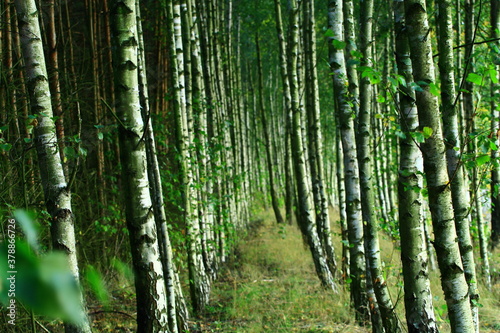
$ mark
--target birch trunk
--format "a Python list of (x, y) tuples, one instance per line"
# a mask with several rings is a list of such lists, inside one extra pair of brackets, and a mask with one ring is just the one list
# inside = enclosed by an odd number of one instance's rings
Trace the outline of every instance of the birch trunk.
[[(400, 332), (399, 322), (396, 316), (383, 274), (380, 256), (380, 250), (377, 227), (377, 218), (375, 210), (375, 197), (376, 191), (373, 185), (372, 148), (372, 130), (371, 121), (373, 92), (371, 84), (367, 76), (360, 81), (360, 106), (357, 120), (358, 124), (356, 134), (356, 139), (357, 153), (359, 168), (359, 176), (361, 191), (361, 196), (362, 212), (364, 227), (364, 238), (366, 253), (366, 259), (370, 268), (371, 278), (383, 325), (386, 331), (391, 332)], [(362, 59), (361, 64), (369, 68), (373, 67), (372, 58), (373, 49), (372, 32), (373, 0), (366, 0), (361, 3), (361, 30), (360, 34)]]
[[(491, 234), (490, 245), (493, 250), (496, 247), (500, 241), (500, 167), (497, 166), (493, 168), (491, 175), (491, 200), (492, 204), (491, 221)], [(497, 146), (500, 146), (500, 142), (498, 132), (500, 125), (500, 115), (498, 102), (497, 102), (500, 95), (500, 85), (497, 83), (491, 85), (491, 103), (490, 107), (492, 115), (491, 126), (491, 133)], [(491, 31), (490, 36), (493, 40), (499, 38), (500, 24), (500, 0), (490, 0), (490, 11)], [(491, 155), (492, 160), (497, 160), (500, 156), (498, 150), (493, 150)], [(495, 68), (497, 72), (500, 70), (500, 66), (496, 65)], [(500, 43), (496, 42), (496, 47), (499, 47)]]
[(284, 97), (285, 127), (285, 159), (284, 163), (285, 171), (285, 202), (286, 210), (285, 217), (288, 224), (292, 224), (294, 193), (293, 186), (294, 188), (293, 178), (291, 144), (290, 140), (291, 132), (291, 102), (290, 87), (288, 77), (288, 73), (286, 57), (287, 44), (284, 37), (281, 7), (281, 0), (275, 0), (276, 22), (276, 26), (278, 38), (278, 42), (280, 67), (280, 72), (282, 79)]
[(356, 313), (356, 320), (364, 326), (369, 319), (368, 299), (366, 293), (366, 270), (363, 234), (363, 225), (361, 207), (361, 197), (359, 181), (359, 175), (353, 116), (353, 110), (349, 102), (347, 74), (343, 50), (335, 48), (332, 44), (333, 39), (340, 41), (344, 38), (342, 10), (342, 1), (336, 0), (329, 0), (328, 25), (333, 34), (329, 41), (329, 64), (332, 72), (334, 95), (337, 119), (341, 135), (345, 176), (346, 210), (350, 251), (350, 261), (351, 295)]
[(411, 134), (418, 130), (418, 116), (415, 101), (415, 94), (413, 90), (408, 88), (409, 84), (413, 81), (409, 47), (404, 22), (404, 5), (402, 0), (395, 0), (394, 5), (394, 10), (396, 41), (396, 58), (398, 74), (405, 78), (407, 86), (400, 85), (399, 102), (400, 124), (405, 135), (405, 139), (400, 139), (400, 155), (398, 188), (399, 206), (399, 228), (401, 243), (401, 257), (403, 268), (406, 320), (409, 333), (417, 333), (422, 332), (437, 333), (438, 329), (433, 308), (433, 300), (430, 286), (428, 254), (424, 224), (425, 220), (422, 195), (423, 181), (421, 174), (423, 167), (422, 155)]
[(275, 174), (273, 168), (273, 161), (271, 147), (270, 136), (269, 132), (272, 132), (271, 128), (268, 125), (266, 111), (264, 106), (263, 85), (263, 78), (261, 57), (259, 39), (258, 33), (255, 38), (256, 45), (258, 74), (258, 93), (260, 114), (265, 142), (265, 146), (267, 161), (267, 166), (269, 177), (269, 189), (271, 196), (272, 205), (276, 220), (277, 223), (280, 224), (284, 223), (284, 221), (280, 209), (275, 186)]
[[(75, 223), (71, 203), (71, 194), (66, 182), (62, 162), (60, 158), (53, 115), (48, 77), (46, 68), (37, 8), (34, 0), (16, 0), (15, 5), (17, 10), (19, 30), (31, 108), (33, 113), (37, 115), (37, 124), (35, 128), (35, 144), (37, 151), (40, 174), (47, 210), (52, 217), (51, 232), (53, 248), (66, 253), (69, 268), (73, 275), (78, 288), (80, 288), (74, 225)], [(90, 323), (86, 313), (83, 297), (80, 290), (79, 297), (81, 312), (81, 321), (77, 323), (65, 323), (65, 333), (91, 333)]]
[(470, 204), (467, 184), (464, 177), (464, 168), (460, 161), (460, 149), (462, 148), (458, 126), (458, 116), (455, 101), (456, 97), (455, 88), (453, 49), (452, 9), (450, 0), (438, 0), (437, 4), (439, 11), (439, 40), (438, 44), (439, 54), (439, 68), (441, 83), (441, 111), (443, 122), (443, 133), (446, 144), (446, 156), (448, 168), (448, 176), (451, 180), (452, 197), (458, 241), (466, 279), (469, 286), (469, 295), (476, 333), (479, 329), (479, 320), (477, 302), (479, 298), (473, 252), (473, 246), (470, 235), (469, 212)]
[(430, 30), (427, 19), (427, 14), (425, 2), (421, 0), (405, 0), (405, 16), (409, 39), (414, 81), (428, 83), (421, 90), (416, 92), (416, 101), (420, 126), (421, 130), (427, 134), (425, 140), (421, 145), (424, 162), (424, 169), (427, 180), (429, 203), (432, 216), (435, 238), (435, 246), (439, 265), (441, 272), (441, 282), (448, 308), (452, 330), (458, 332), (474, 332), (474, 327), (468, 293), (468, 287), (463, 270), (454, 222), (454, 215), (446, 161), (444, 141), (439, 116), (438, 100), (430, 91), (430, 84), (434, 84), (434, 66), (432, 56), (431, 43), (428, 34)]
[(342, 256), (341, 263), (342, 279), (345, 283), (350, 277), (350, 260), (348, 230), (346, 211), (345, 182), (344, 176), (345, 177), (342, 146), (341, 139), (339, 131), (336, 131), (335, 150), (337, 164), (336, 171), (337, 187), (338, 199), (339, 221), (341, 230), (342, 248)]
[(117, 110), (120, 121), (120, 137), (121, 159), (123, 167), (122, 173), (126, 205), (126, 213), (127, 225), (129, 231), (133, 263), (136, 276), (135, 281), (137, 304), (137, 316), (138, 332), (155, 332), (168, 330), (168, 308), (163, 271), (158, 243), (156, 224), (151, 210), (152, 204), (149, 189), (149, 181), (147, 173), (147, 160), (145, 144), (143, 140), (145, 127), (141, 114), (141, 108), (139, 94), (138, 55), (138, 45), (139, 41), (137, 32), (136, 9), (134, 0), (116, 1), (112, 4), (111, 13), (113, 20), (112, 28), (115, 38), (115, 52), (114, 57)]
[(167, 16), (169, 20), (169, 30), (173, 39), (170, 50), (172, 57), (171, 61), (174, 90), (174, 107), (177, 139), (179, 150), (182, 179), (184, 219), (186, 225), (188, 248), (188, 260), (189, 280), (192, 304), (195, 312), (201, 312), (208, 302), (210, 283), (204, 267), (202, 253), (199, 221), (197, 211), (197, 194), (194, 184), (195, 176), (193, 168), (192, 149), (192, 138), (189, 129), (192, 124), (191, 103), (187, 96), (190, 85), (185, 76), (185, 66), (183, 34), (181, 20), (181, 2), (177, 1), (167, 3)]
[(292, 0), (291, 5), (290, 28), (291, 30), (289, 61), (288, 67), (290, 84), (292, 112), (292, 152), (295, 172), (298, 197), (299, 224), (307, 240), (314, 262), (317, 274), (323, 286), (335, 290), (336, 288), (334, 280), (323, 254), (321, 243), (318, 236), (309, 199), (309, 187), (310, 181), (306, 166), (306, 161), (303, 142), (302, 123), (303, 109), (300, 104), (299, 82), (298, 77), (299, 28), (298, 11), (299, 7), (296, 1)]
[(316, 227), (328, 266), (332, 274), (335, 275), (337, 268), (334, 249), (331, 237), (331, 229), (325, 185), (325, 178), (323, 154), (323, 138), (321, 126), (321, 121), (317, 67), (316, 44), (316, 24), (314, 6), (314, 1), (310, 0), (304, 0), (304, 18), (305, 22), (304, 35), (304, 55), (306, 67), (306, 111), (308, 119), (309, 149), (309, 162), (311, 174), (312, 187), (316, 217)]
[[(160, 172), (156, 153), (156, 149), (149, 103), (149, 99), (146, 70), (145, 53), (139, 2), (136, 0), (136, 7), (138, 38), (138, 77), (140, 100), (143, 120), (145, 123), (145, 138), (148, 169), (148, 176), (150, 184), (150, 193), (152, 200), (157, 231), (158, 231), (158, 240), (166, 291), (168, 326), (170, 333), (177, 333), (189, 328), (187, 324), (187, 308), (185, 304), (180, 304), (179, 309), (176, 305), (176, 289), (182, 291), (176, 284), (177, 281), (173, 258), (172, 249), (168, 232), (167, 221), (164, 205), (163, 193)], [(177, 316), (179, 313), (181, 320), (177, 324)]]

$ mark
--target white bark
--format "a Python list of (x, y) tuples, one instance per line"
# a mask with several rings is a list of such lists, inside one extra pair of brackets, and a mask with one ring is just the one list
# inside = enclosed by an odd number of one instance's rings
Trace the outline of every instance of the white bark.
[[(75, 239), (74, 224), (75, 223), (71, 205), (71, 195), (65, 179), (62, 162), (60, 158), (52, 109), (51, 97), (38, 18), (38, 13), (35, 1), (31, 0), (17, 0), (15, 3), (18, 15), (18, 21), (27, 82), (30, 98), (30, 104), (32, 111), (37, 117), (37, 124), (35, 128), (35, 143), (38, 155), (38, 160), (47, 209), (52, 218), (51, 234), (54, 249), (63, 251), (67, 256), (69, 268), (79, 287), (79, 274)], [(77, 323), (65, 323), (65, 332), (86, 333), (91, 332), (89, 320), (85, 312), (83, 297), (80, 292), (81, 321)]]

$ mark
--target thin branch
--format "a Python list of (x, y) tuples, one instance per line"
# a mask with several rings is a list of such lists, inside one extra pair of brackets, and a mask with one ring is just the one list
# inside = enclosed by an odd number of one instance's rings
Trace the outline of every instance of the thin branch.
[(89, 313), (89, 315), (95, 315), (103, 313), (112, 313), (121, 314), (130, 318), (134, 320), (136, 320), (137, 319), (133, 316), (125, 312), (117, 310), (99, 310)]
[[(485, 40), (481, 41), (468, 43), (453, 47), (453, 50), (455, 50), (466, 47), (476, 45), (484, 44), (492, 42), (500, 41), (500, 38), (495, 38), (493, 39)], [(437, 57), (440, 56), (440, 53), (436, 53), (438, 54), (434, 54), (433, 57)]]

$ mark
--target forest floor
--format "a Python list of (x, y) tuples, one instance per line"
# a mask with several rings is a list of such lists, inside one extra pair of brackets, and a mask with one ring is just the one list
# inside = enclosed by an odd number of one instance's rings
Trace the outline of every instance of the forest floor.
[(316, 275), (310, 252), (304, 243), (299, 229), (295, 226), (277, 225), (271, 210), (258, 215), (247, 236), (241, 240), (231, 258), (213, 286), (211, 304), (197, 326), (199, 332), (354, 332), (371, 332), (365, 328), (357, 326), (354, 321), (354, 314), (349, 305), (349, 294), (343, 291), (335, 294), (322, 288)]
[[(241, 237), (228, 261), (220, 270), (218, 279), (212, 285), (211, 302), (202, 316), (191, 319), (192, 333), (227, 332), (283, 332), (324, 333), (328, 332), (363, 333), (371, 332), (370, 327), (361, 327), (355, 323), (347, 285), (338, 285), (339, 293), (322, 289), (316, 275), (309, 249), (305, 246), (299, 229), (295, 226), (276, 224), (272, 210), (267, 210), (255, 215), (249, 231)], [(132, 273), (129, 268), (127, 274), (105, 273), (110, 299), (108, 306), (104, 306), (92, 297), (88, 298), (88, 305), (95, 332), (135, 332), (135, 296)], [(399, 246), (389, 235), (381, 231), (379, 235), (385, 274), (393, 302), (403, 327), (406, 332)], [(480, 317), (482, 333), (500, 332), (500, 249), (492, 254), (491, 270), (496, 276), (493, 289), (490, 293), (480, 285)], [(437, 269), (430, 274), (436, 318), (441, 332), (451, 332), (446, 315), (446, 308), (439, 280), (439, 273)], [(0, 322), (0, 332), (29, 332), (29, 313), (25, 312), (19, 317), (17, 327), (4, 327)], [(40, 332), (65, 332), (60, 320), (46, 320), (38, 316)], [(337, 261), (340, 265), (341, 241), (337, 224), (332, 224), (334, 245), (337, 252)], [(335, 222), (339, 217), (332, 209), (330, 219)]]
[[(339, 285), (339, 293), (323, 290), (317, 278), (309, 249), (305, 246), (299, 229), (295, 226), (277, 225), (271, 210), (258, 214), (247, 236), (239, 242), (231, 259), (220, 273), (219, 278), (213, 285), (211, 303), (203, 317), (199, 318), (195, 326), (198, 332), (325, 332), (371, 332), (371, 328), (358, 326), (354, 320), (354, 313), (349, 304), (349, 292), (346, 286)], [(404, 312), (400, 258), (398, 243), (394, 241), (384, 232), (380, 232), (381, 253), (387, 280), (394, 303), (404, 331), (407, 331)], [(500, 282), (498, 278), (491, 293), (481, 287), (480, 312), (481, 332), (489, 333), (500, 332)], [(440, 331), (450, 332), (443, 293), (440, 286), (438, 270), (431, 272), (431, 283), (433, 291), (435, 311)], [(334, 244), (338, 258), (341, 250), (339, 228), (332, 224)], [(492, 270), (497, 272), (500, 268), (500, 254), (497, 250), (493, 255)], [(336, 221), (339, 217), (332, 209), (331, 220)]]

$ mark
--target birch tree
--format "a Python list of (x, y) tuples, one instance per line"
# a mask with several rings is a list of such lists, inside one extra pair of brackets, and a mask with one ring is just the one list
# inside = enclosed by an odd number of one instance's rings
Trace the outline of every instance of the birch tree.
[(275, 183), (275, 174), (273, 166), (272, 147), (270, 137), (271, 128), (268, 125), (267, 114), (264, 105), (264, 99), (263, 74), (259, 38), (258, 33), (255, 38), (257, 57), (258, 85), (258, 95), (260, 114), (265, 142), (265, 148), (266, 152), (269, 181), (269, 191), (270, 191), (272, 207), (278, 224), (284, 223), (284, 221), (280, 210)]
[(439, 70), (441, 82), (441, 111), (443, 122), (443, 133), (446, 144), (446, 156), (448, 168), (448, 176), (451, 181), (451, 189), (457, 235), (466, 279), (469, 286), (469, 295), (476, 331), (479, 329), (479, 320), (477, 303), (479, 296), (477, 288), (477, 281), (473, 253), (473, 247), (470, 234), (470, 219), (469, 215), (470, 203), (467, 184), (465, 178), (464, 167), (460, 162), (461, 136), (458, 129), (458, 118), (456, 104), (455, 82), (454, 73), (453, 38), (451, 0), (439, 0), (437, 4), (439, 11), (438, 19), (439, 23), (439, 40), (438, 44), (439, 54)]
[[(490, 247), (495, 248), (500, 241), (500, 167), (496, 164), (491, 173), (491, 200), (492, 204), (491, 221), (491, 232)], [(491, 87), (491, 110), (492, 114), (491, 127), (492, 136), (496, 138), (495, 142), (498, 147), (500, 144), (497, 132), (500, 125), (499, 119), (500, 117), (498, 98), (500, 95), (500, 85), (497, 83), (493, 83)], [(496, 0), (490, 0), (490, 12), (491, 30), (490, 35), (491, 39), (499, 39), (500, 23), (500, 1)], [(498, 159), (499, 155), (498, 149), (492, 152), (492, 159)], [(500, 68), (497, 64), (494, 68), (499, 72)], [(500, 43), (495, 42), (497, 49)], [(499, 54), (495, 54), (496, 57)]]
[(153, 120), (151, 116), (146, 70), (146, 62), (139, 1), (136, 1), (137, 28), (138, 36), (138, 73), (139, 93), (143, 120), (145, 124), (145, 140), (147, 157), (148, 173), (148, 177), (150, 185), (150, 193), (152, 200), (157, 231), (158, 231), (158, 241), (166, 289), (168, 326), (170, 333), (182, 332), (190, 329), (188, 323), (189, 315), (175, 266), (172, 246), (169, 237), (161, 179), (153, 128)]
[(186, 226), (188, 249), (188, 264), (191, 299), (196, 312), (202, 311), (208, 302), (210, 283), (203, 264), (199, 222), (197, 208), (197, 193), (194, 184), (195, 177), (194, 160), (192, 153), (192, 114), (191, 101), (187, 97), (187, 85), (191, 86), (191, 82), (185, 76), (186, 67), (184, 63), (184, 46), (181, 16), (181, 1), (167, 2), (167, 15), (169, 22), (169, 30), (173, 39), (170, 48), (171, 53), (172, 79), (174, 91), (174, 109), (176, 129), (177, 143), (179, 149), (183, 195), (183, 216)]
[(404, 133), (405, 137), (400, 140), (399, 178), (398, 182), (399, 214), (399, 228), (401, 240), (401, 258), (403, 269), (406, 317), (408, 332), (414, 333), (421, 332), (438, 332), (433, 306), (433, 300), (430, 286), (429, 273), (429, 266), (424, 225), (425, 221), (423, 195), (422, 197), (423, 181), (421, 174), (423, 167), (422, 155), (412, 135), (418, 130), (418, 116), (415, 101), (415, 94), (409, 85), (413, 81), (409, 47), (404, 21), (404, 1), (394, 0), (395, 40), (396, 61), (398, 72), (406, 81), (406, 86), (399, 85), (399, 114), (401, 127)]
[(299, 71), (298, 67), (299, 39), (299, 6), (295, 0), (291, 1), (292, 8), (290, 12), (290, 36), (288, 68), (291, 97), (292, 119), (292, 152), (293, 162), (296, 180), (298, 208), (298, 222), (310, 248), (317, 274), (323, 286), (335, 290), (336, 288), (333, 276), (327, 264), (316, 228), (314, 220), (314, 212), (310, 204), (309, 196), (310, 190), (310, 181), (306, 166), (306, 162), (304, 150), (304, 139), (302, 127), (303, 115), (304, 110), (301, 105), (299, 86)]
[[(367, 266), (370, 270), (371, 280), (385, 330), (391, 332), (399, 332), (400, 328), (383, 274), (380, 256), (380, 250), (376, 220), (375, 201), (374, 174), (372, 164), (373, 149), (372, 144), (372, 127), (371, 123), (373, 92), (370, 80), (367, 75), (360, 82), (360, 104), (357, 122), (356, 140), (359, 169), (359, 176), (361, 191), (361, 198)], [(372, 62), (373, 44), (372, 29), (373, 0), (366, 0), (361, 3), (361, 30), (360, 34), (362, 59), (361, 64), (368, 69), (373, 66)]]
[(290, 87), (288, 77), (288, 73), (286, 56), (287, 44), (284, 34), (282, 13), (280, 0), (274, 0), (276, 16), (275, 16), (278, 41), (280, 72), (282, 79), (284, 99), (285, 125), (285, 176), (285, 192), (286, 220), (290, 225), (292, 221), (293, 202), (295, 197), (293, 187), (294, 187), (293, 178), (291, 144), (290, 140), (291, 128), (291, 98)]
[(350, 261), (351, 295), (356, 313), (356, 320), (363, 325), (369, 317), (368, 304), (366, 293), (366, 273), (361, 204), (361, 198), (354, 126), (352, 110), (348, 95), (348, 85), (344, 54), (343, 50), (334, 46), (332, 41), (340, 41), (344, 40), (342, 1), (336, 0), (330, 0), (328, 4), (328, 25), (332, 35), (329, 39), (329, 63), (332, 74), (336, 113), (342, 144), (345, 178), (346, 213), (348, 229), (348, 237), (350, 249)]
[(323, 149), (323, 141), (319, 97), (316, 48), (316, 24), (314, 6), (314, 1), (310, 0), (304, 0), (304, 53), (306, 73), (305, 87), (306, 97), (306, 112), (308, 120), (309, 148), (309, 163), (311, 174), (311, 182), (316, 214), (316, 226), (318, 234), (328, 266), (332, 274), (335, 274), (337, 267), (334, 249), (331, 238), (330, 219), (328, 209), (328, 202), (326, 194)]
[[(34, 140), (38, 156), (38, 162), (47, 210), (52, 218), (51, 228), (52, 244), (54, 249), (59, 250), (66, 254), (69, 268), (79, 289), (79, 272), (74, 228), (75, 222), (71, 202), (71, 192), (67, 185), (57, 143), (56, 128), (53, 120), (54, 116), (52, 109), (51, 96), (39, 23), (38, 11), (34, 0), (16, 0), (15, 2), (18, 18), (19, 31), (24, 62), (31, 109), (37, 121)], [(80, 290), (78, 306), (81, 310), (81, 320), (77, 323), (65, 322), (65, 331), (69, 333), (86, 333), (91, 332), (90, 322), (85, 311), (83, 296)]]
[(152, 204), (149, 188), (149, 181), (147, 171), (147, 158), (144, 137), (145, 125), (142, 118), (139, 94), (138, 55), (138, 42), (135, 0), (122, 1), (118, 0), (113, 2), (111, 9), (113, 21), (112, 25), (115, 47), (114, 61), (115, 85), (118, 118), (120, 127), (120, 144), (122, 167), (122, 173), (126, 205), (126, 217), (130, 240), (135, 275), (135, 283), (137, 303), (137, 318), (138, 332), (159, 332), (168, 330), (168, 309), (164, 276), (157, 236), (158, 234), (152, 210)]
[(458, 332), (472, 332), (474, 327), (468, 293), (468, 287), (463, 270), (454, 222), (454, 215), (446, 161), (444, 141), (439, 116), (438, 98), (430, 92), (430, 87), (435, 84), (434, 71), (430, 38), (428, 38), (429, 29), (425, 2), (421, 0), (405, 0), (405, 16), (409, 42), (414, 82), (425, 82), (420, 91), (416, 91), (416, 101), (420, 128), (426, 140), (421, 144), (429, 199), (429, 206), (432, 216), (435, 238), (435, 245), (438, 262), (441, 273), (441, 282), (447, 304), (452, 330)]

